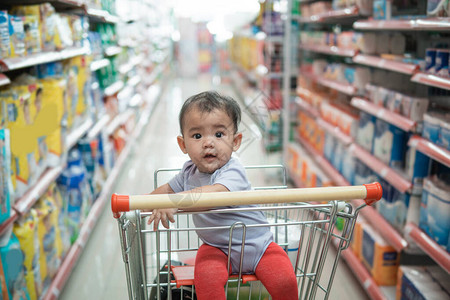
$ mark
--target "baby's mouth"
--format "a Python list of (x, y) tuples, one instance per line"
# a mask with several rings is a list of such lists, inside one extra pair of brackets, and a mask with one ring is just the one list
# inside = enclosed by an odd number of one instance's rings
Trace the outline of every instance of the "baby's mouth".
[(204, 157), (206, 159), (211, 159), (217, 157), (215, 155), (211, 154), (205, 154)]

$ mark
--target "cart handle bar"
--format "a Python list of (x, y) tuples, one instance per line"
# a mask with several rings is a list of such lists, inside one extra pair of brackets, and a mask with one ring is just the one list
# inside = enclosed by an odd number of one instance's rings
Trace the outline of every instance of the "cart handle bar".
[(111, 207), (115, 218), (120, 217), (120, 212), (124, 212), (137, 209), (144, 210), (148, 210), (164, 208), (199, 208), (238, 205), (301, 202), (311, 202), (339, 200), (346, 201), (357, 199), (364, 199), (368, 206), (382, 198), (382, 186), (377, 182), (374, 183), (355, 186), (320, 187), (312, 188), (299, 188), (275, 190), (258, 190), (231, 192), (195, 193), (161, 194), (131, 195), (125, 195), (113, 194), (111, 198)]

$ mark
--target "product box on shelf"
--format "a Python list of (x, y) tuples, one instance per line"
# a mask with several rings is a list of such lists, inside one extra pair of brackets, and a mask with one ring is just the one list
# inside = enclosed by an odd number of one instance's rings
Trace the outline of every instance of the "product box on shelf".
[(429, 156), (427, 156), (421, 152), (416, 150), (416, 148), (412, 147), (408, 147), (406, 154), (405, 161), (405, 173), (408, 179), (412, 181), (413, 187), (413, 191), (417, 187), (421, 190), (423, 183), (423, 179), (429, 175), (432, 161)]
[(406, 132), (393, 125), (386, 122), (377, 118), (375, 128), (375, 134), (372, 153), (381, 160), (388, 165), (395, 168), (403, 169), (405, 160), (404, 154), (405, 156), (407, 137)]
[(49, 166), (54, 167), (59, 166), (63, 160), (66, 149), (65, 148), (65, 142), (67, 131), (67, 117), (69, 106), (69, 101), (66, 89), (67, 83), (65, 79), (59, 78), (49, 78), (40, 79), (43, 87), (42, 106), (47, 106), (49, 110), (53, 110), (52, 119), (55, 127), (47, 137), (46, 139), (48, 150), (48, 156), (47, 161)]
[(367, 267), (376, 283), (380, 285), (392, 286), (396, 284), (397, 278), (397, 272), (399, 265), (399, 255), (394, 248), (385, 241), (381, 235), (368, 226), (363, 226), (362, 251), (362, 260), (365, 266)]
[(419, 226), (433, 239), (439, 244), (445, 247), (447, 247), (450, 234), (450, 185), (439, 179), (435, 176), (425, 178), (424, 182), (420, 212), (420, 219)]
[(14, 199), (13, 194), (11, 178), (11, 160), (10, 143), (9, 130), (4, 128), (0, 128), (0, 165), (1, 169), (0, 176), (0, 224), (9, 218), (11, 209), (11, 201)]
[(24, 19), (24, 18), (20, 16), (10, 16), (9, 21), (10, 46), (11, 52), (11, 57), (21, 57), (26, 54), (25, 43)]
[(11, 54), (11, 50), (9, 30), (9, 16), (7, 11), (1, 10), (0, 11), (0, 59), (10, 58)]
[(398, 279), (396, 289), (396, 300), (405, 299), (405, 300), (422, 299), (450, 299), (450, 294), (448, 288), (448, 283), (450, 280), (449, 275), (445, 273), (445, 271), (430, 267), (418, 266), (400, 266), (398, 273)]
[(34, 209), (32, 209), (14, 224), (13, 232), (17, 237), (20, 244), (20, 247), (24, 255), (23, 267), (25, 271), (25, 278), (30, 300), (35, 300), (39, 298), (43, 291), (44, 287), (44, 281), (47, 275), (47, 267), (41, 246), (39, 242), (37, 227), (38, 226), (37, 213)]
[(363, 227), (365, 226), (369, 226), (367, 222), (363, 216), (359, 215), (357, 219), (355, 224), (353, 238), (351, 242), (351, 248), (353, 252), (358, 259), (362, 261), (362, 253), (363, 233)]
[(420, 191), (414, 191), (417, 193), (403, 193), (399, 191), (393, 186), (384, 180), (379, 180), (383, 188), (383, 197), (376, 203), (376, 207), (380, 214), (395, 228), (400, 232), (402, 232), (406, 223), (410, 222), (415, 224), (419, 224), (419, 215), (420, 211), (421, 195)]
[(3, 299), (30, 299), (26, 281), (24, 264), (25, 260), (24, 253), (21, 249), (19, 241), (15, 234), (11, 234), (9, 239), (6, 239), (5, 243), (0, 245), (0, 278), (2, 281), (1, 295)]
[(356, 142), (362, 147), (368, 151), (372, 153), (374, 139), (375, 135), (375, 129), (376, 117), (370, 114), (361, 111), (359, 119), (359, 127), (357, 131), (356, 138)]

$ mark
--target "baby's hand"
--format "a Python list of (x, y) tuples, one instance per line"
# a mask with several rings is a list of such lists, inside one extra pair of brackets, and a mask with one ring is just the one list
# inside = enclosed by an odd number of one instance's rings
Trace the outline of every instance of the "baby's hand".
[(159, 223), (161, 220), (161, 224), (166, 228), (169, 229), (169, 224), (168, 220), (173, 223), (175, 222), (174, 215), (177, 211), (179, 209), (175, 208), (170, 208), (168, 209), (155, 209), (152, 211), (152, 215), (149, 217), (148, 222), (149, 226), (152, 222), (154, 223), (153, 227), (155, 232), (158, 228)]

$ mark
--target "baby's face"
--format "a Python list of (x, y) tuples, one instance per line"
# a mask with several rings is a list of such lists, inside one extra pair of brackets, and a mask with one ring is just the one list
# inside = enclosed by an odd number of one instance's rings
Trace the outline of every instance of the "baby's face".
[(229, 160), (233, 152), (239, 149), (240, 144), (242, 137), (241, 133), (234, 133), (234, 126), (230, 117), (223, 111), (219, 110), (215, 110), (209, 113), (203, 113), (195, 108), (191, 108), (187, 113), (184, 119), (183, 136), (178, 136), (178, 143), (181, 149), (185, 154), (187, 153), (200, 172), (207, 173), (212, 173), (226, 164)]

